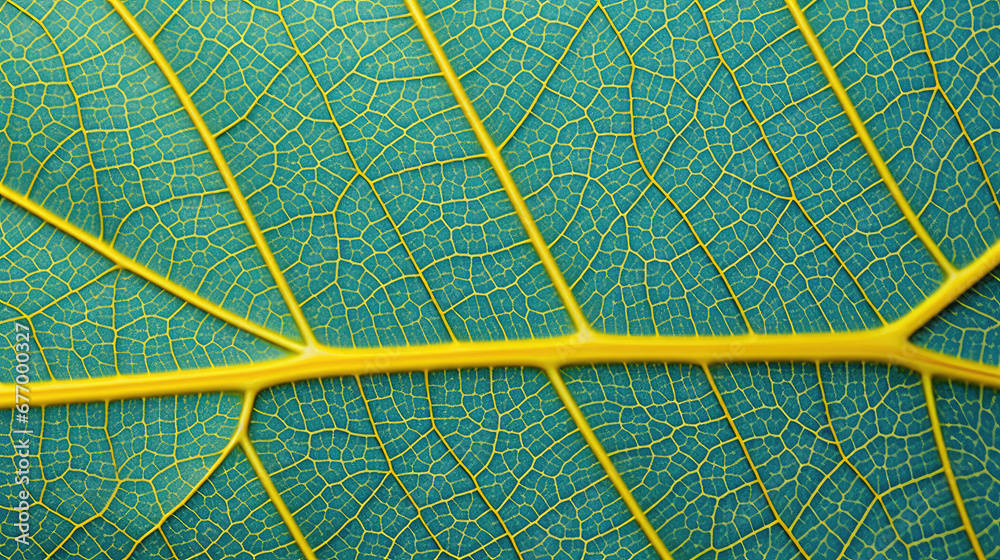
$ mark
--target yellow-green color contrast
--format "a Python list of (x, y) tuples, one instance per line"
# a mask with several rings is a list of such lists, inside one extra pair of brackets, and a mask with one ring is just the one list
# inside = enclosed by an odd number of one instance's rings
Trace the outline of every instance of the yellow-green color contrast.
[(0, 558), (12, 560), (545, 559), (1000, 559), (1000, 2), (996, 0), (110, 0), (0, 0), (0, 425), (11, 434), (0, 445)]

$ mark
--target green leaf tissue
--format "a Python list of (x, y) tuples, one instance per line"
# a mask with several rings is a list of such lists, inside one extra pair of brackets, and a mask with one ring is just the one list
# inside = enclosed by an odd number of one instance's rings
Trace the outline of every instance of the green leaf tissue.
[(1000, 559), (1000, 4), (996, 0), (126, 0), (0, 0), (0, 429), (0, 560), (594, 560)]

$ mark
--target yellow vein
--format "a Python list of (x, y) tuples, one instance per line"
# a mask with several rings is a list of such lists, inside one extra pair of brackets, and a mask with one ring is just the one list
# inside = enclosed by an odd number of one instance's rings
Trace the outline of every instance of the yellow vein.
[(181, 0), (177, 6), (167, 18), (165, 18), (156, 31), (153, 33), (152, 38), (155, 39), (177, 15), (183, 7), (187, 4), (188, 0)]
[(296, 324), (301, 335), (307, 346), (314, 346), (316, 342), (315, 336), (304, 315), (289, 285), (275, 259), (257, 222), (236, 182), (235, 178), (215, 139), (194, 103), (192, 98), (152, 39), (148, 36), (128, 9), (118, 0), (108, 0), (157, 65), (160, 71), (167, 79), (195, 127), (209, 152), (247, 227)]
[(180, 560), (180, 559), (170, 543), (166, 534), (161, 527), (158, 530), (165, 544), (170, 552), (172, 557), (176, 560)]
[[(68, 289), (66, 292), (59, 296), (54, 298), (48, 303), (29, 314), (23, 314), (26, 319), (31, 320), (40, 315), (44, 315), (49, 309), (62, 303), (74, 295), (78, 296), (83, 299), (82, 293), (89, 287), (99, 282), (107, 276), (119, 272), (117, 267), (111, 267), (96, 274), (89, 280), (73, 288)], [(42, 349), (41, 345), (37, 348)]]
[[(1000, 264), (1000, 241), (940, 287), (929, 298), (892, 324), (872, 331), (786, 335), (736, 335), (712, 337), (626, 337), (585, 332), (577, 335), (538, 340), (460, 343), (373, 349), (337, 350), (326, 348), (310, 349), (296, 359), (157, 374), (56, 381), (35, 384), (33, 396), (40, 405), (88, 402), (214, 391), (240, 391), (313, 378), (440, 369), (502, 366), (558, 367), (574, 364), (621, 362), (717, 363), (739, 361), (801, 361), (824, 362), (865, 361), (894, 364), (916, 371), (930, 370), (942, 377), (1000, 389), (1000, 367), (954, 357), (918, 347), (907, 340), (910, 335)], [(215, 306), (139, 265), (13, 191), (0, 185), (0, 195), (23, 202), (27, 209), (107, 256), (115, 263), (173, 294), (179, 291), (187, 302), (244, 330), (279, 345), (302, 350), (297, 344)], [(0, 383), (0, 392), (13, 394), (14, 385)], [(9, 408), (11, 401), (0, 401), (0, 409)]]
[[(373, 491), (363, 502), (356, 502), (355, 512), (350, 518), (346, 518), (342, 523), (340, 527), (333, 531), (327, 539), (314, 548), (316, 550), (321, 550), (331, 542), (341, 537), (341, 532), (350, 532), (353, 525), (363, 523), (362, 516), (368, 509), (368, 505), (378, 497), (378, 492)], [(372, 488), (380, 488), (390, 478), (390, 474), (385, 473), (380, 480), (372, 485)], [(313, 496), (313, 500), (317, 499), (321, 495), (317, 494)]]
[(947, 278), (955, 274), (955, 268), (947, 258), (921, 223), (906, 199), (886, 164), (852, 101), (834, 69), (797, 0), (786, 0), (786, 4), (802, 35), (828, 81), (836, 97), (883, 182), (886, 186), (912, 229), (932, 256)]
[(435, 293), (430, 286), (425, 274), (405, 239), (402, 232), (376, 188), (374, 184), (360, 168), (347, 144), (346, 137), (335, 120), (334, 125), (342, 139), (359, 176), (364, 179), (375, 196), (405, 251), (437, 312), (452, 342), (458, 340)]
[[(187, 503), (190, 499), (211, 476), (228, 455), (235, 444), (235, 437), (219, 452), (219, 456), (215, 462), (191, 488), (184, 498), (169, 511), (164, 513), (160, 520), (142, 536), (134, 541), (132, 548), (125, 554), (125, 559), (129, 558), (143, 541), (147, 537), (161, 527), (166, 520)], [(111, 437), (107, 432), (108, 414), (108, 405), (106, 401), (104, 409), (104, 432), (110, 446), (115, 477), (117, 484), (106, 504), (101, 510), (89, 518), (77, 524), (57, 513), (53, 512), (74, 525), (67, 536), (45, 558), (52, 558), (70, 540), (75, 531), (104, 516), (110, 507), (122, 484), (130, 479), (121, 479), (118, 475), (118, 464), (114, 455)], [(237, 429), (237, 434), (243, 422), (243, 418), (248, 414), (245, 402)], [(162, 506), (158, 496), (155, 496), (158, 508), (163, 512)], [(44, 441), (44, 433), (39, 437)], [(43, 418), (42, 425), (44, 429), (45, 423)]]
[[(62, 541), (58, 544), (45, 556), (45, 560), (49, 560), (55, 557), (58, 553), (67, 551), (64, 547), (72, 538), (76, 532), (95, 521), (104, 517), (114, 500), (109, 498), (105, 505), (100, 511), (78, 523), (70, 520), (73, 527)], [(111, 493), (111, 496), (116, 496), (121, 488), (123, 482), (115, 474), (117, 483)]]
[(661, 560), (672, 560), (672, 556), (646, 516), (644, 511), (632, 494), (589, 424), (565, 383), (560, 372), (556, 367), (546, 368), (546, 373), (551, 384), (586, 442), (604, 470), (638, 525), (642, 530)]
[[(40, 406), (208, 392), (239, 392), (310, 379), (502, 366), (547, 368), (599, 363), (679, 363), (712, 364), (734, 362), (867, 362), (893, 364), (916, 371), (933, 371), (937, 376), (1000, 389), (1000, 367), (946, 355), (918, 347), (888, 330), (772, 335), (736, 335), (713, 337), (614, 336), (589, 333), (545, 339), (335, 350), (312, 349), (284, 360), (150, 374), (32, 383), (32, 402)], [(0, 384), (0, 393), (14, 395), (14, 384)], [(6, 400), (0, 399), (0, 410), (13, 407), (13, 398)]]
[[(45, 370), (48, 375), (48, 379), (55, 380), (55, 376), (52, 374), (51, 365), (45, 354), (46, 348), (42, 345), (38, 335), (37, 329), (32, 328), (32, 337), (38, 350), (39, 356), (45, 367)], [(89, 377), (89, 372), (87, 374)]]
[(483, 124), (436, 37), (424, 13), (417, 0), (403, 0), (409, 11), (426, 44), (438, 65), (456, 101), (466, 118), (507, 195), (527, 235), (563, 304), (578, 331), (589, 331), (589, 324), (548, 247), (505, 163), (499, 150)]
[(978, 560), (985, 560), (985, 556), (973, 527), (960, 492), (956, 478), (949, 459), (937, 411), (931, 374), (922, 371), (922, 384), (930, 422), (932, 427), (933, 434), (945, 475), (965, 531)]
[[(851, 547), (849, 546), (855, 539), (860, 531), (863, 527), (867, 528), (863, 522), (859, 522), (851, 532), (848, 538), (841, 541), (845, 544), (838, 555), (835, 560), (841, 560), (845, 558)], [(873, 508), (875, 503), (873, 500), (867, 507), (863, 514), (858, 518), (864, 520), (868, 518), (868, 514)], [(907, 557), (912, 557), (907, 546)], [(825, 528), (829, 526), (824, 523)], [(906, 546), (904, 542), (904, 547)]]
[(703, 370), (706, 377), (727, 421), (733, 432), (754, 475), (768, 505), (777, 522), (782, 528), (803, 557), (809, 560), (810, 556), (795, 537), (791, 529), (782, 519), (774, 504), (751, 456), (744, 440), (740, 433), (716, 384), (713, 376), (709, 368), (703, 365)]
[(301, 344), (288, 339), (280, 334), (260, 326), (225, 309), (164, 277), (120, 253), (108, 244), (77, 227), (5, 185), (0, 184), (0, 195), (91, 249), (113, 263), (117, 267), (130, 273), (158, 287), (168, 293), (220, 320), (275, 345), (291, 351), (300, 352), (302, 348)]
[(269, 497), (303, 555), (308, 560), (317, 560), (315, 553), (306, 540), (291, 513), (271, 479), (246, 433), (238, 436), (240, 446)]
[[(196, 483), (192, 484), (186, 495), (169, 511), (165, 512), (159, 521), (137, 540), (123, 560), (130, 558), (146, 538), (156, 531), (163, 532), (162, 525), (179, 510), (184, 507), (225, 461), (238, 443), (240, 434), (246, 433), (253, 410), (253, 398), (244, 398), (236, 428), (233, 435), (216, 460), (199, 479)], [(163, 534), (165, 542), (167, 536)]]
[(110, 508), (124, 481), (119, 476), (118, 465), (115, 459), (113, 448), (114, 446), (107, 432), (108, 412), (108, 403), (105, 403), (104, 410), (104, 423), (103, 428), (111, 451), (112, 461), (111, 466), (115, 474), (114, 479), (116, 485), (101, 510), (79, 523), (71, 521), (73, 527), (62, 541), (45, 556), (46, 560), (50, 559), (63, 550), (64, 545), (71, 540), (74, 534), (78, 529), (82, 529), (94, 521), (103, 517)]
[(276, 71), (269, 81), (262, 89), (260, 95), (255, 95), (253, 100), (243, 114), (234, 119), (227, 125), (213, 133), (213, 137), (217, 139), (224, 135), (230, 130), (248, 119), (250, 115), (256, 108), (262, 98), (266, 96), (268, 91), (270, 91), (272, 86), (291, 64), (296, 58), (290, 57), (286, 63)]
[(948, 278), (928, 297), (908, 313), (882, 329), (898, 331), (901, 336), (910, 336), (996, 268), (1000, 265), (1000, 239), (971, 263)]
[(515, 134), (524, 124), (533, 113), (535, 107), (547, 89), (549, 84), (556, 72), (561, 66), (565, 58), (571, 50), (579, 35), (594, 12), (599, 9), (599, 5), (595, 3), (584, 17), (581, 25), (577, 27), (559, 58), (555, 60), (551, 70), (541, 83), (537, 93), (533, 98), (519, 121), (511, 130), (507, 137), (501, 141), (499, 146), (501, 149), (513, 138)]

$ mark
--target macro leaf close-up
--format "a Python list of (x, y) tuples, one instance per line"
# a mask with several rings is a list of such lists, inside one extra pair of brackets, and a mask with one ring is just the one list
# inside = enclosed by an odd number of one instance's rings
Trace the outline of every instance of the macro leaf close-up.
[(0, 419), (10, 438), (0, 452), (0, 558), (9, 560), (740, 559), (998, 559), (1000, 547), (1000, 1), (989, 0), (0, 0)]

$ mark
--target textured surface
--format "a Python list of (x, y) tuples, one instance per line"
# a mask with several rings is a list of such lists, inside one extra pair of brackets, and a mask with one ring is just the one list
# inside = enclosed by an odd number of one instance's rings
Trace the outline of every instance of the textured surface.
[[(1000, 554), (1000, 396), (1000, 87), (998, 3), (754, 0), (378, 1), (0, 0), (0, 329), (0, 383), (9, 395), (29, 372), (30, 411), (0, 410), (1, 425), (30, 430), (29, 483), (3, 476), (0, 496), (30, 491), (31, 545), (14, 542), (18, 511), (4, 509), (0, 558), (169, 559), (885, 558), (986, 560)], [(16, 448), (4, 447), (4, 463), (16, 466)]]

